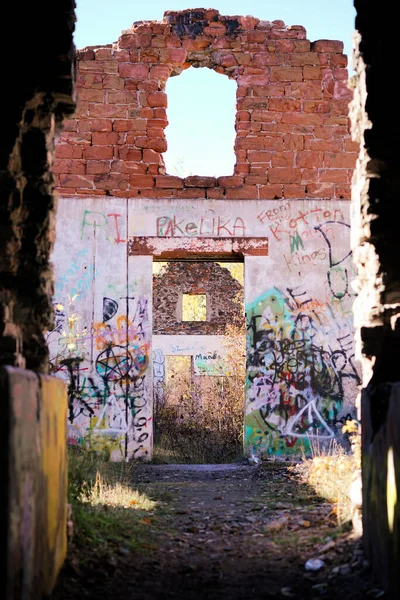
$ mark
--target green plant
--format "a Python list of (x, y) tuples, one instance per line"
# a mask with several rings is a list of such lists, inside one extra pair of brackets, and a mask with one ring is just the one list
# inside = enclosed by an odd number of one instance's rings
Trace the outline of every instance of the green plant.
[(107, 556), (113, 554), (122, 545), (131, 551), (142, 552), (148, 548), (153, 534), (150, 528), (154, 514), (161, 506), (161, 500), (150, 496), (132, 486), (133, 463), (108, 461), (101, 453), (95, 451), (89, 452), (83, 448), (72, 446), (68, 448), (69, 464), (69, 501), (72, 515), (69, 528), (73, 533), (69, 548), (70, 555), (85, 553), (85, 548), (91, 547), (91, 555), (79, 556), (83, 561), (90, 561), (101, 555)]

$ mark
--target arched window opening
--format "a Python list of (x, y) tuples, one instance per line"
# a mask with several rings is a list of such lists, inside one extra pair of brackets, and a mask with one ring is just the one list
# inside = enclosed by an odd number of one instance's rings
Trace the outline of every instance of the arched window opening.
[(182, 177), (193, 175), (211, 176), (215, 177), (233, 175), (235, 160), (234, 145), (235, 135), (236, 95), (236, 82), (207, 68), (189, 68), (179, 76), (169, 78), (166, 87), (168, 98), (167, 116), (169, 123), (166, 130), (168, 148), (164, 156), (167, 174)]

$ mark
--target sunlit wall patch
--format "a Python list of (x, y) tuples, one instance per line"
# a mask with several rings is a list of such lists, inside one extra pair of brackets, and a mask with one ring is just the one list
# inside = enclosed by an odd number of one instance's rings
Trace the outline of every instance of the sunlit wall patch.
[(391, 446), (388, 451), (387, 458), (387, 483), (386, 487), (387, 509), (388, 523), (390, 532), (393, 533), (394, 528), (394, 524), (395, 512), (397, 501), (397, 490), (395, 473), (394, 456), (393, 449)]

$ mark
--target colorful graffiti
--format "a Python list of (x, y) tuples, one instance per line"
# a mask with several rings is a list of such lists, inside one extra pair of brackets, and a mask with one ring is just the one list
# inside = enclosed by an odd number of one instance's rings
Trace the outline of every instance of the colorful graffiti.
[(335, 324), (323, 314), (318, 315), (315, 309), (319, 306), (303, 292), (287, 289), (285, 294), (276, 288), (270, 288), (247, 307), (248, 354), (247, 363), (247, 404), (245, 430), (245, 445), (249, 453), (284, 453), (297, 451), (301, 448), (307, 450), (313, 438), (328, 440), (334, 438), (344, 400), (349, 388), (360, 383), (354, 360), (352, 337), (345, 322)]
[(81, 225), (81, 239), (83, 238), (84, 234), (87, 229), (91, 232), (101, 231), (106, 241), (117, 244), (122, 243), (126, 243), (126, 240), (121, 238), (120, 223), (123, 219), (123, 216), (119, 213), (111, 213), (105, 214), (98, 211), (94, 211), (84, 210)]
[(53, 373), (68, 382), (68, 440), (70, 444), (86, 444), (95, 450), (107, 453), (112, 460), (127, 460), (132, 457), (138, 458), (147, 456), (151, 439), (151, 416), (149, 404), (149, 378), (147, 374), (150, 344), (147, 298), (133, 296), (120, 298), (123, 303), (104, 295), (102, 305), (102, 321), (78, 327), (78, 309), (56, 304), (55, 330), (48, 335)]
[(226, 375), (227, 370), (227, 366), (222, 356), (216, 351), (212, 352), (204, 352), (196, 353), (193, 357), (193, 366), (195, 375), (222, 376)]
[(163, 238), (163, 251), (173, 251), (176, 247), (168, 238), (183, 238), (188, 252), (199, 252), (195, 240), (203, 237), (204, 249), (209, 248), (207, 238), (212, 238), (212, 252), (225, 239), (234, 237), (268, 239), (269, 255), (246, 254), (247, 372), (245, 410), (245, 452), (295, 453), (316, 437), (328, 441), (337, 438), (343, 416), (354, 413), (359, 381), (354, 353), (352, 304), (354, 296), (351, 283), (355, 276), (350, 247), (349, 203), (345, 201), (313, 200), (252, 200), (168, 201), (133, 199), (89, 199), (82, 203), (69, 198), (61, 203), (62, 217), (53, 259), (55, 267), (55, 327), (48, 337), (53, 373), (67, 381), (69, 390), (68, 435), (71, 444), (88, 444), (97, 449), (107, 448), (114, 460), (125, 460), (131, 457), (150, 458), (152, 449), (152, 409), (162, 406), (165, 400), (166, 356), (176, 354), (192, 355), (193, 375), (218, 375), (223, 373), (219, 347), (195, 344), (172, 335), (170, 348), (155, 340), (156, 349), (150, 358), (152, 332), (148, 313), (152, 301), (150, 256), (127, 256), (127, 244), (135, 236)]

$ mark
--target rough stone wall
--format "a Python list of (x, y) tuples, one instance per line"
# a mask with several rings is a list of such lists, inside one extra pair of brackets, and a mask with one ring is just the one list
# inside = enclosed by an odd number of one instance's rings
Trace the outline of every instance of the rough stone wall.
[[(41, 10), (56, 27), (49, 27), (48, 20), (38, 16), (37, 7), (28, 3), (22, 10), (18, 3), (10, 5), (8, 17), (12, 23), (18, 23), (18, 43), (12, 51), (12, 59), (3, 62), (3, 82), (7, 92), (3, 98), (0, 161), (0, 363), (47, 371), (47, 348), (42, 334), (51, 323), (52, 278), (49, 257), (53, 242), (53, 235), (55, 200), (53, 194), (54, 180), (51, 172), (55, 136), (65, 115), (70, 115), (74, 108), (74, 48), (72, 37), (74, 26), (74, 0), (65, 0), (57, 3), (46, 1), (41, 4)], [(3, 50), (3, 56), (9, 56), (9, 46)]]
[[(78, 108), (73, 118), (67, 122), (58, 144), (56, 165), (57, 185), (64, 195), (110, 195), (118, 197), (236, 199), (297, 199), (310, 198), (349, 199), (351, 178), (357, 155), (357, 146), (349, 135), (348, 106), (352, 93), (347, 86), (347, 61), (341, 41), (320, 40), (313, 42), (307, 41), (305, 28), (298, 25), (286, 26), (283, 21), (266, 22), (250, 16), (223, 16), (213, 9), (192, 9), (179, 12), (167, 11), (160, 22), (145, 21), (135, 23), (112, 45), (86, 48), (78, 52), (77, 61)], [(236, 140), (235, 144), (236, 162), (233, 175), (219, 178), (190, 176), (183, 179), (166, 174), (162, 153), (166, 151), (167, 99), (165, 88), (168, 77), (178, 75), (189, 66), (210, 68), (237, 82)]]
[[(224, 335), (226, 331), (226, 326), (240, 320), (243, 315), (243, 304), (235, 303), (235, 298), (243, 289), (239, 282), (232, 277), (228, 270), (213, 262), (172, 262), (167, 265), (166, 270), (153, 278), (153, 333), (167, 335), (173, 334), (202, 335)], [(182, 311), (181, 303), (183, 294), (206, 294), (207, 312), (207, 320), (203, 322), (193, 322), (181, 321)]]
[(362, 364), (363, 378), (361, 400), (363, 467), (363, 528), (366, 551), (373, 567), (387, 589), (390, 598), (398, 598), (400, 591), (400, 515), (398, 497), (400, 486), (400, 432), (399, 393), (400, 373), (398, 364), (400, 353), (400, 274), (398, 246), (398, 228), (395, 216), (400, 191), (399, 168), (400, 161), (399, 128), (397, 101), (391, 90), (390, 83), (397, 68), (397, 37), (388, 35), (387, 25), (394, 16), (393, 7), (386, 1), (377, 8), (370, 2), (357, 2), (355, 57), (357, 73), (354, 98), (351, 109), (353, 136), (361, 144), (353, 184), (353, 244), (358, 270), (358, 297), (354, 307), (359, 353)]
[(351, 109), (353, 134), (360, 144), (360, 152), (353, 183), (353, 241), (358, 270), (358, 297), (354, 307), (355, 323), (363, 374), (361, 402), (363, 466), (363, 526), (365, 547), (372, 565), (388, 592), (390, 598), (398, 598), (400, 591), (399, 561), (400, 557), (400, 515), (398, 497), (400, 486), (400, 430), (399, 395), (400, 379), (398, 362), (400, 354), (400, 274), (398, 246), (397, 206), (400, 189), (399, 171), (400, 155), (399, 139), (400, 127), (397, 117), (397, 103), (389, 85), (396, 68), (397, 38), (387, 35), (387, 24), (394, 15), (392, 6), (387, 1), (377, 10), (373, 10), (372, 3), (354, 2), (357, 12), (355, 54), (357, 73), (354, 99)]

